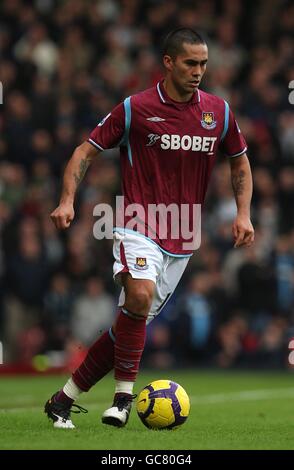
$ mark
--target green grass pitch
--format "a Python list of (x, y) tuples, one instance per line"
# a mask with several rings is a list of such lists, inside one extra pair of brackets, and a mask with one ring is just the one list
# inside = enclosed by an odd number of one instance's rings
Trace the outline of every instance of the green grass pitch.
[(89, 413), (73, 415), (73, 420), (76, 425), (74, 430), (55, 430), (43, 412), (43, 405), (47, 398), (65, 383), (67, 377), (38, 376), (34, 377), (0, 377), (0, 449), (62, 449), (147, 450), (236, 449), (284, 449), (294, 449), (294, 378), (292, 373), (186, 371), (152, 372), (144, 372), (140, 374), (135, 391), (137, 393), (152, 380), (169, 378), (181, 384), (190, 396), (191, 410), (189, 418), (181, 428), (171, 431), (152, 431), (145, 428), (133, 410), (127, 427), (122, 429), (104, 426), (101, 422), (101, 413), (111, 404), (113, 391), (113, 378), (109, 376), (99, 383), (87, 394), (83, 394), (78, 402), (89, 409)]

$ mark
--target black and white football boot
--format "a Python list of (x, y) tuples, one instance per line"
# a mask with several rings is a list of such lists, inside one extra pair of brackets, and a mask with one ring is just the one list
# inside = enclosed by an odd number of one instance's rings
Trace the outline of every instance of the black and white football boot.
[[(84, 408), (78, 405), (74, 404), (68, 406), (63, 403), (54, 400), (55, 396), (59, 393), (57, 392), (47, 401), (44, 408), (44, 412), (47, 414), (48, 418), (52, 420), (54, 428), (65, 429), (74, 429), (75, 427), (71, 420), (70, 413), (86, 413), (89, 411)], [(77, 410), (72, 410), (73, 407), (77, 408)]]
[(102, 418), (102, 423), (118, 427), (123, 427), (127, 424), (132, 407), (132, 403), (134, 399), (138, 395), (122, 394), (116, 393), (114, 399), (112, 406), (103, 413)]

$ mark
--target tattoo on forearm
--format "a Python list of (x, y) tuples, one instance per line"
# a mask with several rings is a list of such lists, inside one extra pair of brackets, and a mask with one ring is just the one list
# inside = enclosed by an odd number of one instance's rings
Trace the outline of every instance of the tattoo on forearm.
[(83, 159), (82, 159), (80, 163), (79, 170), (78, 174), (74, 173), (74, 176), (76, 185), (77, 187), (83, 178), (90, 163), (90, 160), (87, 158)]
[(232, 185), (235, 196), (239, 196), (243, 194), (244, 193), (245, 179), (245, 172), (244, 170), (240, 170), (238, 173), (238, 174), (232, 176)]

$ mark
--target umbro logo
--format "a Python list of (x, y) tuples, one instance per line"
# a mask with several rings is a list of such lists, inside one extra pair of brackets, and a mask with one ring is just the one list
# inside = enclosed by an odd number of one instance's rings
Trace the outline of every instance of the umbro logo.
[(154, 122), (166, 121), (164, 120), (166, 119), (162, 118), (155, 116), (156, 117), (145, 118), (149, 121)]
[(120, 365), (124, 368), (129, 369), (135, 366), (134, 365), (133, 363), (119, 362)]

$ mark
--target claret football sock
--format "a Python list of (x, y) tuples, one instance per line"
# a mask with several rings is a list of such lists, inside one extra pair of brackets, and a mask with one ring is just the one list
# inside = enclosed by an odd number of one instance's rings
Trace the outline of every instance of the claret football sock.
[(62, 403), (63, 404), (68, 406), (69, 407), (73, 404), (74, 400), (75, 399), (70, 398), (67, 394), (65, 394), (62, 388), (53, 398), (54, 402)]
[(138, 370), (145, 343), (146, 331), (146, 319), (129, 312), (124, 307), (119, 314), (116, 326), (115, 356), (114, 362), (115, 370), (115, 378), (117, 381), (130, 382), (135, 382)]
[(89, 349), (86, 357), (82, 363), (72, 375), (72, 379), (78, 388), (85, 392), (87, 391), (107, 374), (111, 370), (113, 369), (114, 363), (114, 341), (115, 339), (111, 329), (103, 334)]
[(61, 403), (70, 407), (73, 403), (79, 396), (82, 392), (82, 390), (76, 385), (72, 379), (71, 377), (60, 391), (56, 393), (54, 397), (54, 401), (57, 402)]

